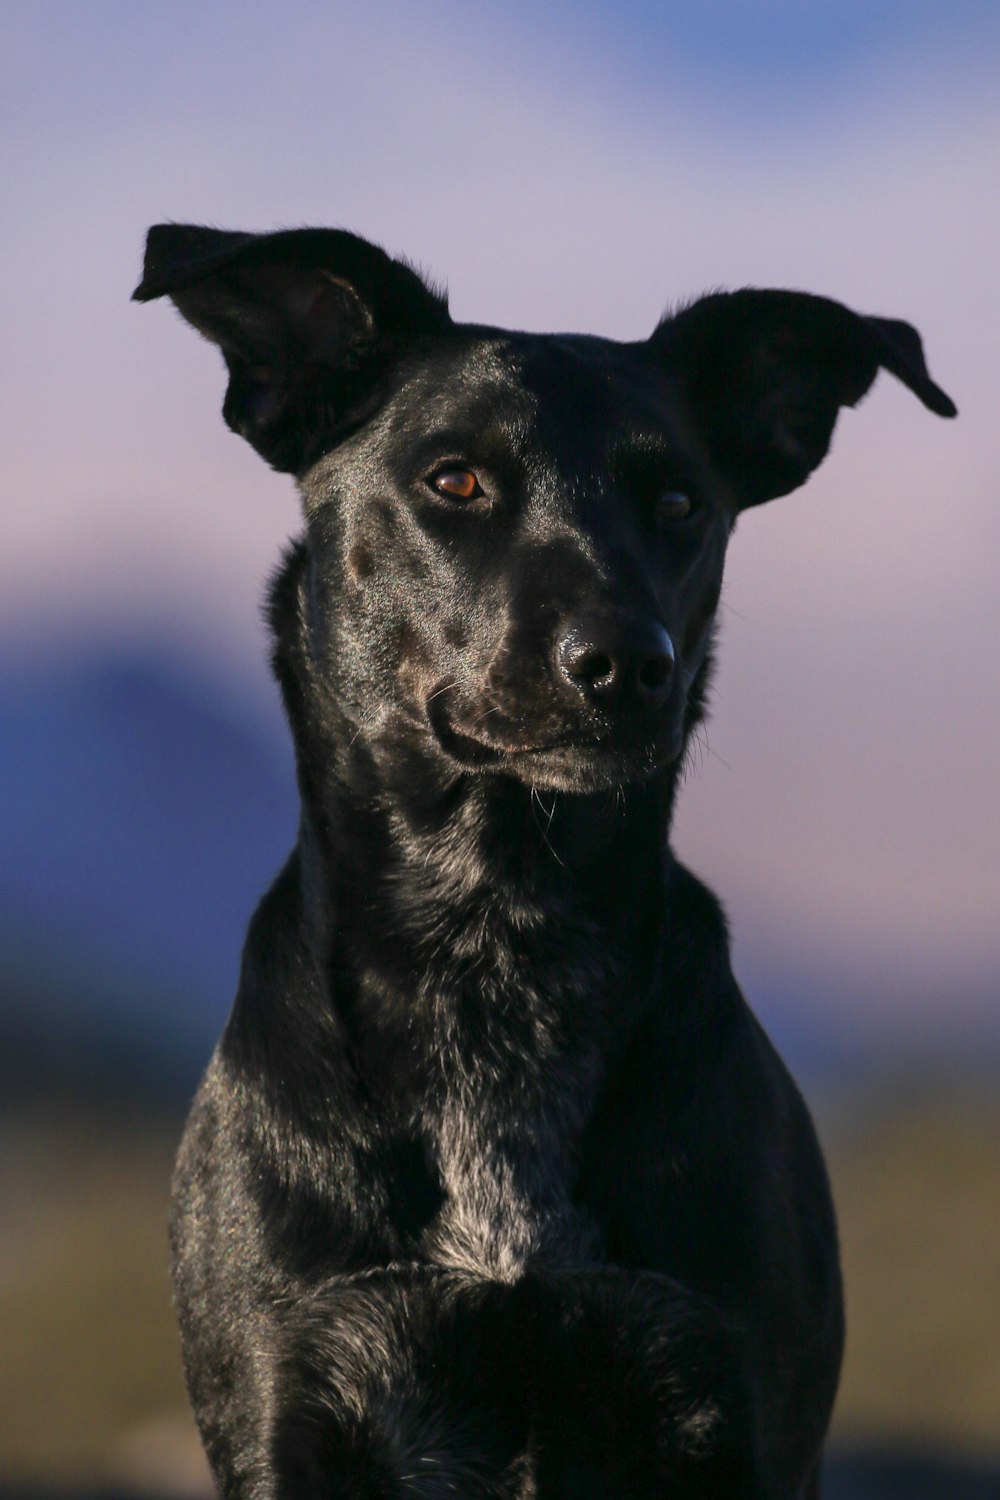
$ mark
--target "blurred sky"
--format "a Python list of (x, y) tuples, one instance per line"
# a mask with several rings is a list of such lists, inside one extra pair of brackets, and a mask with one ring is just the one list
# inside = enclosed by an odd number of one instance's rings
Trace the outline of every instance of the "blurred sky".
[(0, 16), (4, 294), (2, 303), (4, 503), (0, 515), (0, 668), (21, 671), (124, 641), (165, 641), (240, 694), (269, 696), (258, 604), (263, 582), (299, 518), (293, 488), (223, 428), (221, 361), (165, 306), (130, 306), (146, 225), (166, 217), (255, 230), (309, 223), (350, 227), (410, 257), (448, 284), (456, 318), (640, 338), (670, 303), (715, 286), (786, 285), (838, 297), (859, 310), (910, 319), (923, 332), (932, 374), (959, 403), (960, 420), (942, 423), (885, 375), (859, 412), (842, 416), (831, 457), (806, 490), (747, 516), (732, 546), (714, 715), (679, 817), (678, 847), (725, 897), (735, 924), (738, 967), (754, 988), (817, 972), (856, 1024), (936, 1037), (958, 1011), (995, 1038), (1000, 948), (1000, 749), (997, 267), (1000, 263), (1000, 9), (993, 0), (797, 0), (583, 3), (224, 3), (7, 0)]

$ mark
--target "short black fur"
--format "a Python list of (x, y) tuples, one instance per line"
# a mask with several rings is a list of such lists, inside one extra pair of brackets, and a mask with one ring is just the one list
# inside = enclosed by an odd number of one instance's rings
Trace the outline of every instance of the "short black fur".
[(236, 1004), (193, 1108), (177, 1166), (172, 1230), (176, 1295), (191, 1399), (223, 1494), (248, 1500), (486, 1497), (550, 1500), (812, 1496), (838, 1375), (843, 1326), (835, 1226), (823, 1164), (805, 1105), (735, 986), (719, 903), (672, 855), (667, 836), (679, 770), (704, 704), (725, 549), (739, 510), (798, 487), (826, 453), (839, 407), (856, 403), (885, 366), (942, 416), (955, 410), (927, 373), (914, 329), (795, 292), (714, 293), (668, 319), (642, 344), (459, 325), (411, 268), (351, 234), (314, 229), (256, 236), (167, 224), (151, 231), (140, 301), (165, 295), (223, 352), (231, 376), (224, 415), (273, 466), (297, 474), (307, 522), (270, 592), (275, 665), (295, 743), (302, 808), (298, 845), (250, 924)]

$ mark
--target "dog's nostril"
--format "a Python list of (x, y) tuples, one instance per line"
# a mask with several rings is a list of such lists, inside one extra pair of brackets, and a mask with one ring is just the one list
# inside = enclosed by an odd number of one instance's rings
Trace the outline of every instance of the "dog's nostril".
[(557, 651), (558, 663), (565, 677), (586, 696), (605, 699), (617, 691), (621, 674), (621, 663), (614, 641), (594, 638), (599, 632), (576, 625), (571, 627), (558, 643)]
[(602, 652), (590, 652), (567, 664), (571, 676), (588, 683), (599, 684), (614, 677), (616, 665), (612, 657)]

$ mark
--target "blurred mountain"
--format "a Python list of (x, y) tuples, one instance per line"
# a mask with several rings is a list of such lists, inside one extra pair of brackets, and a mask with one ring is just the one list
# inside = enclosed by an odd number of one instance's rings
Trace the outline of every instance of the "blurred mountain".
[[(249, 914), (292, 846), (298, 817), (292, 754), (275, 687), (267, 694), (226, 680), (219, 659), (193, 662), (176, 651), (134, 648), (89, 650), (29, 669), (0, 671), (0, 840), (5, 856), (0, 874), (0, 1087), (34, 1091), (45, 1085), (100, 1093), (109, 1080), (142, 1090), (190, 1091), (223, 1024), (237, 982), (239, 955)], [(858, 1027), (859, 1006), (844, 1010), (844, 974), (796, 950), (795, 936), (757, 935), (741, 923), (736, 965), (765, 1024), (799, 1078), (813, 1091), (911, 1061), (905, 1054), (907, 995), (872, 995), (871, 1026)], [(982, 997), (951, 996), (934, 1059), (952, 1068), (980, 1064), (990, 1047), (981, 1018), (994, 1012)], [(885, 977), (864, 971), (862, 988)]]
[(236, 984), (240, 949), (248, 916), (293, 843), (298, 815), (292, 758), (277, 704), (258, 703), (172, 656), (100, 653), (0, 678), (0, 831), (5, 857), (0, 877), (0, 1032), (9, 1042), (3, 1055), (53, 1069), (63, 1060), (78, 1068), (86, 1053), (99, 1076), (126, 1061), (170, 1082), (194, 1077), (222, 1024)]

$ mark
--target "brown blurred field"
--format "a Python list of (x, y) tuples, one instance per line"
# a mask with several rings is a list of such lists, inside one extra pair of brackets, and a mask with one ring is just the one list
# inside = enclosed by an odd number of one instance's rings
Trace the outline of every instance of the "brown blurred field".
[[(129, 1491), (194, 1496), (207, 1492), (207, 1479), (185, 1402), (168, 1290), (165, 1241), (166, 1194), (175, 1125), (50, 1111), (3, 1122), (0, 1185), (0, 1474), (6, 1482), (82, 1487), (118, 1484)], [(913, 1090), (909, 1098), (840, 1115), (828, 1146), (840, 1215), (849, 1300), (850, 1344), (835, 1429), (840, 1442), (983, 1458), (1000, 1451), (1000, 1108), (978, 1099), (919, 1098)]]
[(913, 1098), (853, 1133), (829, 1154), (839, 1214), (848, 1299), (848, 1350), (837, 1413), (837, 1430), (852, 1437), (891, 1438), (912, 1445), (996, 1452), (1000, 1447), (1000, 1108), (983, 1101), (941, 1101), (928, 1106)]

